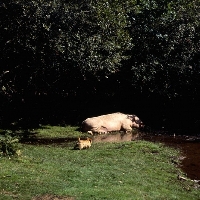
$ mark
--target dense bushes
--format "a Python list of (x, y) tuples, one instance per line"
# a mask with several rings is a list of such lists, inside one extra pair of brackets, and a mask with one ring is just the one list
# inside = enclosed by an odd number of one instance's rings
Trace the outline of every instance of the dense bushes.
[(12, 134), (7, 133), (4, 135), (0, 135), (0, 157), (3, 156), (10, 156), (8, 157), (15, 155), (20, 155), (19, 145), (18, 146), (19, 139), (15, 136), (10, 135)]
[[(0, 79), (1, 121), (2, 125), (5, 121), (12, 122), (22, 118), (36, 121), (43, 119), (52, 118), (54, 122), (59, 121), (64, 115), (67, 121), (80, 122), (85, 116), (115, 111), (132, 112), (141, 116), (152, 127), (168, 126), (168, 128), (181, 128), (186, 121), (193, 127), (197, 125), (199, 118), (197, 112), (200, 108), (198, 104), (199, 98), (200, 85), (198, 80), (200, 76), (199, 63), (200, 46), (199, 41), (199, 23), (200, 13), (199, 1), (178, 1), (174, 2), (170, 0), (161, 1), (157, 0), (148, 1), (144, 0), (108, 1), (104, 0), (98, 1), (70, 1), (58, 0), (54, 1), (38, 0), (28, 2), (24, 0), (12, 1), (0, 1)], [(188, 122), (185, 118), (189, 115), (193, 115)]]

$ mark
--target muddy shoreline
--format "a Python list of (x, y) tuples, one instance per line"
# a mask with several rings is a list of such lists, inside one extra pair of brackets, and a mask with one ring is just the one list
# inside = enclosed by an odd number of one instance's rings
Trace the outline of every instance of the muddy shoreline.
[(180, 165), (180, 167), (187, 177), (193, 180), (200, 180), (200, 138), (199, 136), (195, 136), (169, 135), (165, 135), (158, 134), (156, 135), (142, 134), (141, 139), (153, 142), (160, 142), (166, 145), (171, 147), (180, 149), (182, 153), (182, 157)]

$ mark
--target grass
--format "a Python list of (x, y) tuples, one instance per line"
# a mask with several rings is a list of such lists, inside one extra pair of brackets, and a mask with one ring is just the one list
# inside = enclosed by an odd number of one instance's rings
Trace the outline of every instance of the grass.
[[(182, 173), (172, 161), (177, 158), (181, 154), (177, 150), (163, 146), (162, 144), (140, 141), (113, 143), (93, 143), (91, 148), (86, 150), (73, 150), (75, 142), (73, 140), (68, 143), (65, 142), (57, 144), (53, 143), (38, 143), (33, 145), (29, 144), (19, 144), (23, 155), (9, 159), (4, 157), (0, 157), (0, 199), (5, 200), (17, 199), (24, 200), (29, 200), (36, 196), (47, 194), (52, 195), (73, 197), (78, 200), (95, 199), (118, 200), (127, 199), (133, 200), (178, 199), (184, 200), (193, 199), (200, 199), (200, 190), (195, 188), (192, 182), (189, 181), (183, 182), (177, 179), (177, 175)], [(47, 126), (33, 131), (38, 138), (69, 138), (76, 138), (84, 134), (76, 131), (77, 127), (56, 127)]]
[[(44, 126), (36, 130), (37, 136), (38, 137), (46, 138), (44, 137), (51, 138), (71, 138), (78, 137), (83, 135), (82, 133), (78, 131), (79, 127), (75, 127), (74, 125), (74, 127), (70, 126), (65, 127), (59, 126)], [(31, 131), (34, 132), (34, 130)]]

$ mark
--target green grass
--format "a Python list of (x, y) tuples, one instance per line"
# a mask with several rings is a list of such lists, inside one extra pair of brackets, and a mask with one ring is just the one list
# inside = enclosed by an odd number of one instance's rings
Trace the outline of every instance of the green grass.
[[(84, 150), (72, 150), (75, 142), (73, 141), (69, 143), (46, 145), (48, 144), (37, 144), (33, 145), (27, 144), (20, 144), (22, 155), (18, 157), (14, 157), (10, 159), (4, 157), (0, 157), (0, 199), (5, 200), (17, 199), (24, 200), (29, 200), (38, 195), (48, 194), (52, 194), (60, 196), (70, 196), (76, 199), (86, 200), (90, 199), (127, 200), (170, 199), (179, 199), (183, 200), (194, 199), (200, 199), (200, 189), (195, 189), (190, 181), (183, 182), (177, 179), (177, 175), (181, 173), (172, 160), (177, 158), (180, 154), (177, 150), (166, 147), (160, 144), (143, 141), (139, 141), (115, 143), (94, 143), (90, 149)], [(76, 131), (76, 127), (55, 127), (47, 126), (37, 130), (34, 130), (39, 138), (58, 138), (79, 137), (82, 133)]]
[(46, 138), (44, 137), (51, 138), (65, 138), (65, 137), (69, 138), (78, 137), (82, 135), (84, 135), (80, 132), (76, 130), (80, 127), (75, 127), (69, 126), (65, 127), (59, 126), (44, 126), (40, 128), (36, 130), (35, 130), (37, 134), (37, 138), (38, 137)]

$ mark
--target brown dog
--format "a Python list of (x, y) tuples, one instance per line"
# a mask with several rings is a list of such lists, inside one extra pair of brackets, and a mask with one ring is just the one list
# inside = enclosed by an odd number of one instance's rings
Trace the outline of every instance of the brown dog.
[(90, 148), (92, 143), (92, 139), (87, 137), (87, 139), (86, 140), (82, 140), (79, 138), (78, 137), (78, 141), (74, 148), (75, 149), (80, 149), (78, 150)]

